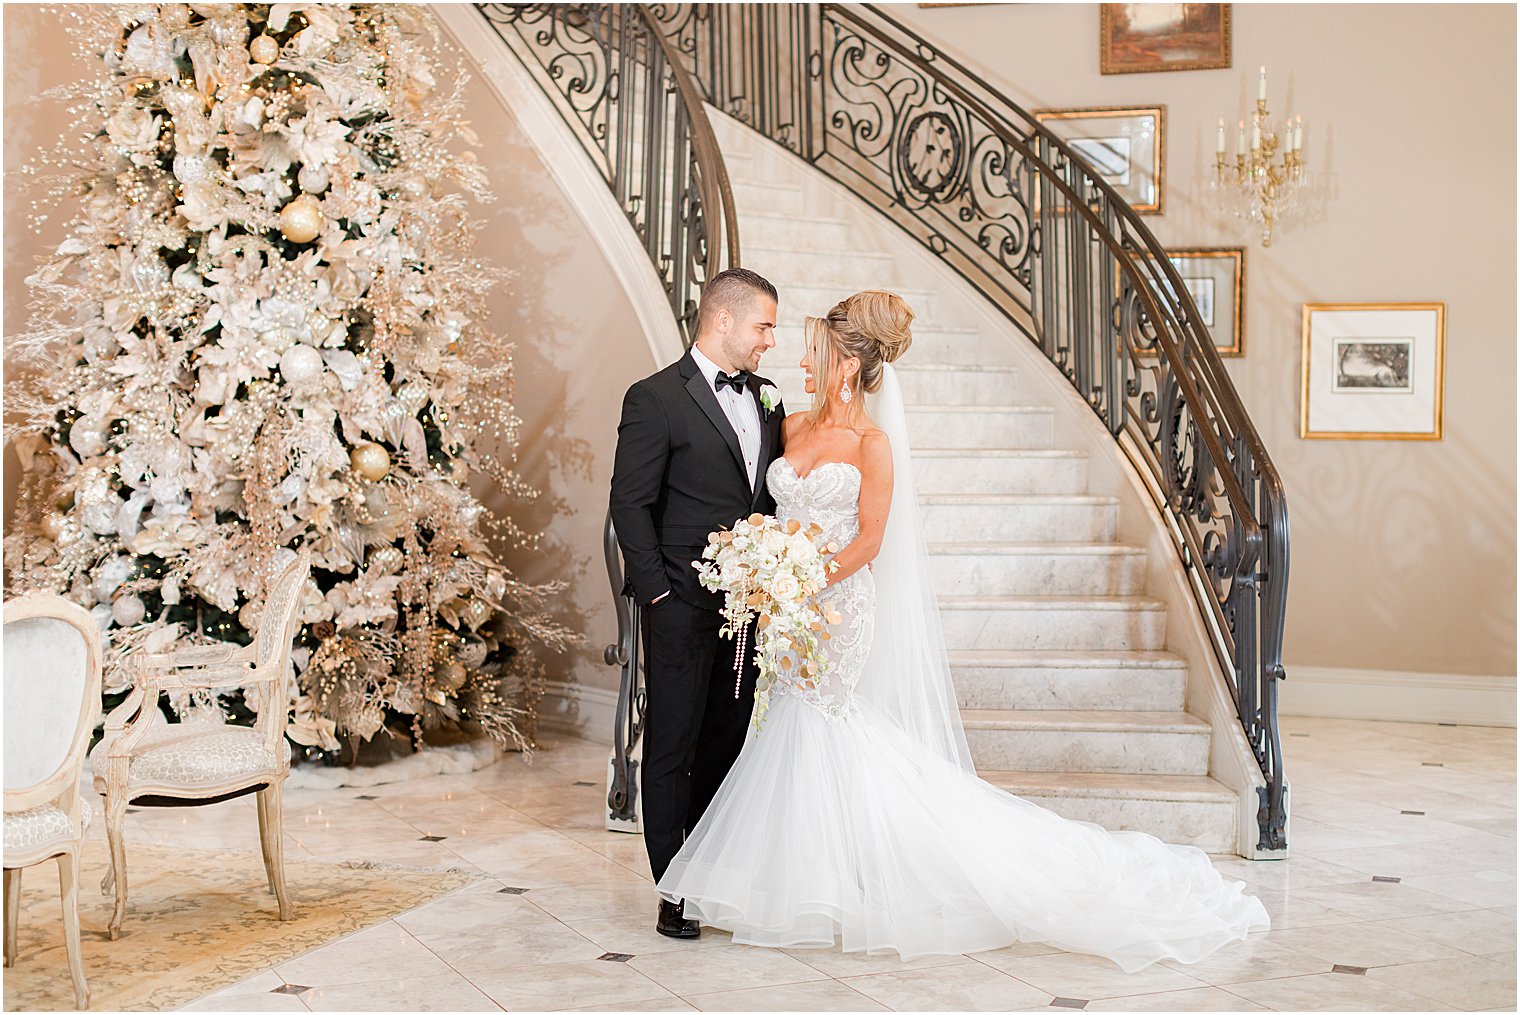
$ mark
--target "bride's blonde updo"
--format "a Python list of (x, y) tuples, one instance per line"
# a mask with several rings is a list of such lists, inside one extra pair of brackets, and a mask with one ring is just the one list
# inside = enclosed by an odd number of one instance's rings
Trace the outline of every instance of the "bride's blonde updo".
[(805, 334), (812, 356), (815, 391), (812, 412), (814, 419), (820, 419), (826, 411), (828, 400), (839, 387), (842, 364), (852, 356), (860, 362), (859, 375), (851, 385), (855, 393), (873, 394), (880, 388), (884, 364), (894, 362), (906, 352), (912, 343), (911, 324), (915, 315), (905, 301), (896, 294), (881, 290), (865, 290), (838, 302), (824, 318), (810, 317), (805, 319)]

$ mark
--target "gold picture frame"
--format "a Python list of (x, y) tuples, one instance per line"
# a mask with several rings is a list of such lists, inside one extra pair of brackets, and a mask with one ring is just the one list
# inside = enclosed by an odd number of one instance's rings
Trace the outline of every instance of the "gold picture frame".
[[(1226, 69), (1232, 67), (1232, 27), (1231, 4), (1116, 4), (1100, 3), (1100, 70), (1102, 75), (1172, 71)], [(1140, 15), (1155, 23), (1139, 30), (1130, 19)], [(1169, 24), (1161, 19), (1175, 17), (1175, 24)]]
[(1351, 303), (1305, 303), (1302, 308), (1300, 437), (1306, 439), (1387, 440), (1441, 440), (1443, 433), (1445, 334), (1445, 302), (1355, 302)]
[[(1221, 358), (1239, 358), (1244, 356), (1245, 292), (1245, 247), (1223, 247), (1167, 248), (1165, 252), (1193, 297), (1201, 319), (1201, 323), (1208, 331)], [(1227, 331), (1229, 342), (1221, 345), (1219, 338), (1221, 331)], [(1154, 357), (1158, 353), (1150, 350), (1140, 350), (1137, 355)], [(1197, 262), (1198, 267), (1191, 272), (1187, 262)], [(1189, 285), (1196, 278), (1197, 284)]]
[[(1136, 213), (1144, 215), (1162, 215), (1164, 203), (1166, 166), (1166, 105), (1148, 106), (1115, 106), (1035, 110), (1032, 115), (1075, 150), (1127, 201)], [(1147, 120), (1153, 125), (1147, 134)]]

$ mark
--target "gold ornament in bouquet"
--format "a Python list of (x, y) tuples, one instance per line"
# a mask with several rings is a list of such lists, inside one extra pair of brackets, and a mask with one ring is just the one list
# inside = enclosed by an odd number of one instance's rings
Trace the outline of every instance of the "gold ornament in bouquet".
[(826, 625), (840, 622), (839, 615), (826, 610), (817, 597), (839, 565), (825, 556), (839, 552), (837, 543), (818, 544), (821, 527), (755, 513), (726, 529), (711, 534), (701, 560), (694, 562), (702, 587), (725, 594), (721, 635), (735, 639), (735, 699), (740, 695), (741, 677), (752, 626), (754, 631), (753, 649), (758, 669), (753, 722), (757, 731), (763, 722), (771, 693), (778, 680), (813, 689), (822, 679), (827, 662), (824, 643), (831, 637)]

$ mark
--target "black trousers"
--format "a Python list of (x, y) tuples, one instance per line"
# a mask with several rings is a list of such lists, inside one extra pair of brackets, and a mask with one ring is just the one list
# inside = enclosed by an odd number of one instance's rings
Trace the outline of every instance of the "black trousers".
[(657, 882), (707, 808), (743, 746), (748, 731), (757, 672), (752, 653), (747, 651), (737, 700), (735, 696), (734, 640), (718, 635), (723, 622), (718, 610), (694, 607), (673, 594), (656, 605), (642, 609), (646, 675), (646, 712), (640, 782), (643, 805), (644, 836), (653, 876)]

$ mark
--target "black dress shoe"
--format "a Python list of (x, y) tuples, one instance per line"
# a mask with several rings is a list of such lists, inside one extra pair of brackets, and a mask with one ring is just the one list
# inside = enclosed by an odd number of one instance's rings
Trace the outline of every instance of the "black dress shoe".
[(660, 901), (656, 928), (658, 932), (665, 936), (677, 938), (697, 938), (700, 934), (700, 926), (698, 921), (684, 918), (684, 903), (672, 903), (664, 899)]

